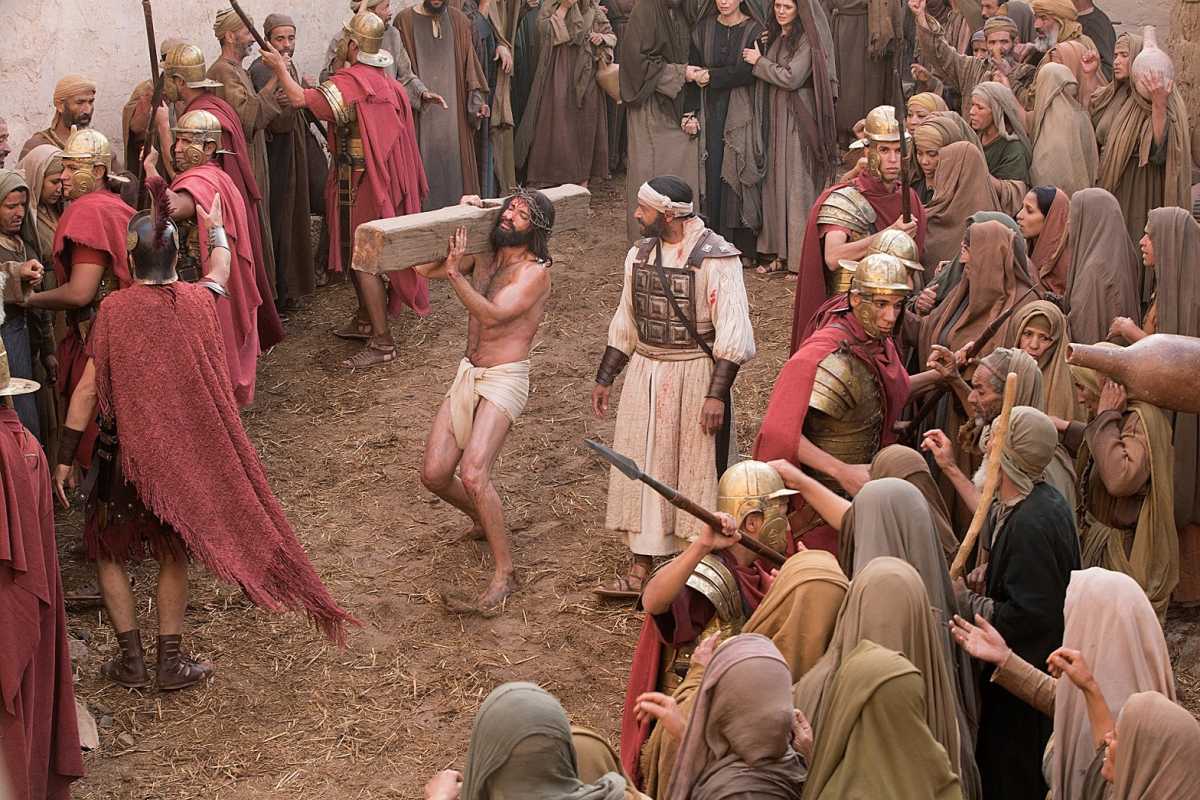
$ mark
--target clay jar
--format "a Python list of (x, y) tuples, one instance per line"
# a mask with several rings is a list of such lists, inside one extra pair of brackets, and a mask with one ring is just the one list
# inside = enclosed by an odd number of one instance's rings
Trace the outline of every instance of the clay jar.
[(1159, 73), (1167, 83), (1173, 82), (1175, 75), (1173, 63), (1167, 53), (1158, 47), (1157, 43), (1156, 30), (1154, 26), (1145, 26), (1143, 35), (1144, 41), (1142, 50), (1134, 60), (1130, 68), (1134, 87), (1141, 95), (1146, 96), (1141, 86), (1144, 79), (1152, 73)]
[(1191, 413), (1200, 413), (1200, 338), (1168, 334), (1151, 334), (1125, 349), (1073, 343), (1069, 345), (1067, 359), (1070, 364), (1091, 368), (1124, 386), (1130, 399), (1140, 400), (1163, 409)]

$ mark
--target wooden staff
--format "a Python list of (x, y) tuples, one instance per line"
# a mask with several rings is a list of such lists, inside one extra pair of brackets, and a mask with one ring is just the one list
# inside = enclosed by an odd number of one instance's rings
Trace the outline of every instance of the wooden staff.
[(1017, 385), (1017, 374), (1009, 371), (1005, 381), (1002, 410), (993, 427), (987, 459), (985, 479), (971, 523), (950, 569), (952, 579), (961, 576), (969, 556), (981, 531), (1000, 481), (1001, 455), (1008, 437), (1010, 417), (1015, 401)]

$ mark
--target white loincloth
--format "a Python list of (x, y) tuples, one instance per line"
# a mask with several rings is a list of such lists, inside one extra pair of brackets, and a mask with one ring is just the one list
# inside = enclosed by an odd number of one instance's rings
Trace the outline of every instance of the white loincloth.
[(466, 358), (462, 358), (457, 374), (446, 396), (450, 401), (451, 426), (459, 449), (465, 449), (472, 431), (476, 407), (480, 399), (486, 399), (504, 412), (511, 422), (515, 422), (522, 412), (528, 400), (529, 392), (529, 360), (514, 362), (488, 367), (476, 367)]

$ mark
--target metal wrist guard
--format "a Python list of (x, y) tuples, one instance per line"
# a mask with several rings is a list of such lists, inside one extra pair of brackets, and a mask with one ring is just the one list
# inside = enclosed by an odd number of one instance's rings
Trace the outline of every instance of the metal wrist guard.
[(198, 286), (208, 289), (220, 297), (228, 297), (229, 294), (226, 288), (217, 282), (206, 279), (197, 283)]
[(596, 382), (601, 385), (610, 386), (628, 363), (629, 356), (618, 349), (611, 346), (607, 346), (603, 355), (596, 377)]
[(61, 431), (58, 452), (56, 458), (56, 465), (64, 465), (71, 466), (74, 462), (76, 453), (85, 431), (68, 428), (64, 426)]
[(725, 401), (728, 396), (740, 368), (740, 365), (732, 361), (724, 359), (717, 359), (715, 361), (708, 391), (706, 397)]
[(211, 226), (208, 231), (208, 245), (210, 249), (217, 248), (231, 249), (229, 245), (227, 236), (223, 226)]

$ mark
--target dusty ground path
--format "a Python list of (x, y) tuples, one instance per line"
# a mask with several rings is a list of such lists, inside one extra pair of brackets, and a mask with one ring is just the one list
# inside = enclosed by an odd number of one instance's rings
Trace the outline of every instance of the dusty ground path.
[[(350, 311), (349, 289), (323, 290), (289, 325), (289, 338), (261, 363), (258, 400), (245, 419), (273, 484), (317, 567), (337, 598), (364, 623), (341, 653), (326, 645), (298, 618), (267, 615), (195, 569), (187, 642), (219, 667), (214, 684), (176, 694), (140, 693), (107, 687), (96, 675), (115, 645), (97, 610), (71, 613), (70, 627), (90, 637), (76, 690), (102, 721), (101, 749), (87, 757), (88, 777), (77, 785), (76, 797), (109, 799), (415, 798), (432, 771), (463, 764), (472, 718), (485, 695), (500, 682), (533, 680), (557, 695), (574, 721), (599, 728), (615, 741), (627, 670), (640, 619), (622, 608), (595, 603), (590, 590), (622, 566), (622, 545), (602, 530), (607, 474), (581, 445), (585, 434), (611, 441), (612, 421), (596, 422), (587, 403), (621, 280), (623, 201), (620, 184), (600, 184), (594, 191), (592, 224), (583, 232), (554, 239), (553, 293), (534, 353), (531, 399), (495, 469), (524, 583), (503, 614), (491, 619), (448, 615), (438, 599), (442, 591), (480, 592), (491, 570), (481, 545), (459, 540), (468, 527), (463, 517), (420, 487), (418, 468), (428, 425), (455, 372), (465, 341), (465, 314), (444, 283), (434, 283), (432, 315), (398, 326), (401, 355), (394, 365), (349, 377), (334, 364), (354, 350), (327, 333)], [(746, 451), (787, 348), (794, 283), (745, 273), (761, 353), (740, 375), (736, 392), (741, 450)], [(152, 571), (138, 571), (144, 635), (153, 642)], [(69, 587), (87, 573), (75, 560), (65, 568)]]

